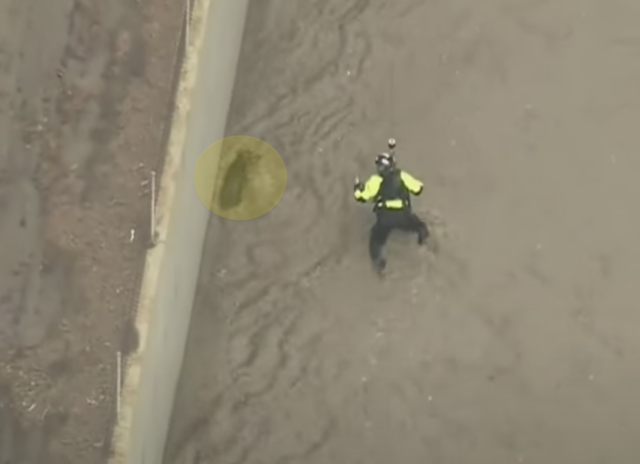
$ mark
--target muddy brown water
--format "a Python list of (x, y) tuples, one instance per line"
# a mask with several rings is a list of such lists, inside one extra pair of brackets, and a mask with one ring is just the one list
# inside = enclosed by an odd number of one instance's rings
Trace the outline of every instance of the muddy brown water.
[[(166, 464), (503, 463), (587, 464), (640, 462), (640, 417), (638, 352), (640, 223), (637, 211), (640, 134), (638, 40), (639, 3), (628, 0), (593, 1), (357, 0), (265, 0), (251, 4), (228, 133), (259, 136), (280, 151), (287, 163), (290, 183), (281, 204), (266, 217), (243, 223), (211, 219), (190, 337), (166, 455)], [(384, 149), (387, 137), (397, 137), (400, 164), (427, 183), (424, 197), (415, 202), (416, 210), (430, 220), (436, 240), (434, 252), (418, 249), (413, 238), (393, 236), (388, 248), (390, 274), (381, 282), (371, 273), (366, 246), (371, 211), (351, 201), (353, 175), (368, 175), (376, 152)]]

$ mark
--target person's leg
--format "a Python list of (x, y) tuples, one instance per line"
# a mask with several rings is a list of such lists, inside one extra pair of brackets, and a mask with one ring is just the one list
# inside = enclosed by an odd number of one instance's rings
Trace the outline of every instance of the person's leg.
[(423, 245), (429, 237), (429, 230), (427, 224), (422, 220), (415, 214), (411, 212), (411, 215), (415, 224), (417, 235), (418, 233), (418, 244)]
[(416, 214), (407, 210), (403, 226), (405, 230), (417, 233), (418, 237), (418, 242), (420, 246), (425, 243), (429, 235), (429, 231), (427, 226), (425, 222), (420, 219)]
[(386, 223), (378, 219), (371, 230), (369, 245), (369, 250), (371, 259), (378, 270), (383, 271), (386, 265), (386, 260), (382, 255), (382, 251), (391, 230)]

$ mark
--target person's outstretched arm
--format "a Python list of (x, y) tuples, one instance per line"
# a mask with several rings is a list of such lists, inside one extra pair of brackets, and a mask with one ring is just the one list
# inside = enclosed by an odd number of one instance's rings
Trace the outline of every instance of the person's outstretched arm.
[(382, 178), (378, 175), (373, 174), (363, 185), (356, 185), (354, 189), (354, 197), (356, 201), (361, 202), (366, 202), (373, 201), (376, 197), (379, 191), (380, 187), (382, 183)]
[(424, 187), (423, 183), (405, 171), (401, 171), (401, 178), (405, 186), (409, 191), (412, 194), (416, 196), (420, 195), (423, 191)]

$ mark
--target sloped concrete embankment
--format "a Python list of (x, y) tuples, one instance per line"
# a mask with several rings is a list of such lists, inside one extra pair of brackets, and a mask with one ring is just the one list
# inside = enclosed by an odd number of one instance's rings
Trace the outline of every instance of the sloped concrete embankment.
[(193, 0), (186, 13), (184, 40), (185, 48), (176, 91), (175, 107), (164, 167), (160, 182), (156, 209), (155, 244), (148, 252), (136, 317), (137, 347), (126, 361), (123, 377), (119, 417), (114, 433), (112, 464), (156, 464), (161, 462), (172, 409), (175, 391), (181, 368), (209, 213), (199, 200), (193, 185), (193, 171), (198, 157), (209, 145), (223, 137), (235, 78), (236, 67), (241, 45), (248, 0)]

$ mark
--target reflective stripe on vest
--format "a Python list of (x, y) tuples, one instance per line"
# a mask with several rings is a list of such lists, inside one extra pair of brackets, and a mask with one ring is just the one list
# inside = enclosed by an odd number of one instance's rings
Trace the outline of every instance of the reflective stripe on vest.
[(393, 199), (391, 200), (385, 200), (387, 201), (380, 200), (375, 203), (375, 209), (382, 209), (380, 208), (395, 210), (400, 210), (409, 206), (404, 200), (400, 199)]
[(402, 209), (406, 207), (407, 206), (404, 200), (400, 199), (396, 199), (392, 200), (388, 200), (384, 202), (384, 206), (389, 209)]

